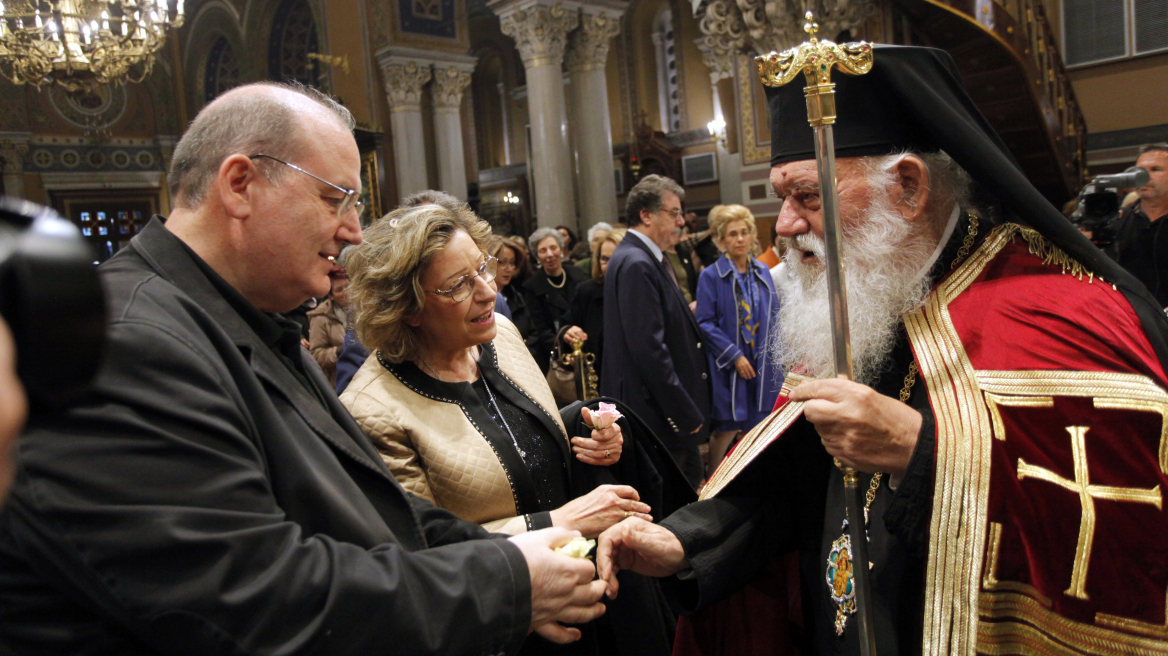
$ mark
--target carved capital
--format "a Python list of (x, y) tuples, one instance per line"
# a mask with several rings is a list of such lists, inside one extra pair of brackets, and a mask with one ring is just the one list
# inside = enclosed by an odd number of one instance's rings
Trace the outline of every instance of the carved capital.
[(702, 55), (702, 61), (709, 70), (711, 85), (716, 85), (719, 80), (732, 78), (736, 62), (737, 53), (743, 49), (744, 45), (741, 41), (736, 42), (724, 36), (704, 36), (694, 41)]
[(429, 65), (420, 65), (415, 61), (402, 61), (383, 64), (382, 72), (385, 83), (388, 101), (393, 112), (410, 111), (420, 111), (420, 105), (422, 88), (431, 78), (431, 69)]
[(611, 40), (619, 31), (620, 27), (619, 17), (609, 15), (602, 11), (596, 14), (582, 13), (580, 21), (580, 28), (571, 34), (566, 55), (568, 69), (574, 72), (581, 71), (604, 70), (606, 63)]
[(472, 71), (463, 69), (458, 66), (452, 65), (447, 68), (436, 68), (434, 74), (434, 82), (431, 89), (436, 113), (459, 113), (462, 97), (466, 87), (470, 84)]
[(519, 9), (501, 16), (501, 31), (514, 39), (524, 64), (527, 69), (548, 65), (559, 66), (562, 62), (568, 33), (578, 26), (579, 18), (578, 12), (566, 10), (560, 3), (551, 6), (539, 4)]
[(27, 143), (18, 142), (11, 139), (2, 139), (0, 142), (0, 160), (2, 160), (2, 164), (0, 164), (0, 171), (6, 174), (18, 174), (23, 173), (23, 159), (29, 150)]
[[(715, 57), (718, 51), (729, 47), (760, 54), (789, 49), (802, 43), (805, 38), (802, 28), (804, 12), (809, 9), (814, 12), (823, 34), (830, 39), (843, 30), (855, 28), (876, 12), (876, 0), (810, 0), (810, 7), (804, 7), (804, 0), (710, 0), (697, 16), (702, 34), (719, 40), (708, 44)], [(716, 69), (711, 66), (711, 75), (721, 75)], [(706, 60), (706, 49), (702, 58)]]

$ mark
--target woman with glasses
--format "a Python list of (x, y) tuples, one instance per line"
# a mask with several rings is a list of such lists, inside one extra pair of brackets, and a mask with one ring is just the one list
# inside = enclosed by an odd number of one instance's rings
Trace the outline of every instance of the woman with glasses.
[(710, 212), (710, 232), (725, 254), (700, 273), (697, 291), (697, 321), (705, 336), (713, 397), (712, 433), (708, 457), (708, 474), (712, 474), (734, 442), (768, 416), (774, 406), (783, 381), (783, 374), (768, 361), (767, 348), (778, 311), (778, 300), (769, 269), (750, 254), (757, 233), (753, 214), (743, 205), (719, 205)]
[(506, 303), (511, 314), (510, 318), (534, 358), (538, 350), (537, 338), (528, 296), (522, 284), (533, 274), (526, 245), (521, 237), (513, 236), (499, 236), (493, 235), (487, 239), (486, 252), (498, 261), (496, 278), (494, 284)]
[[(489, 284), (498, 273), (498, 260), (483, 253), (491, 228), (464, 206), (455, 211), (433, 204), (395, 210), (366, 230), (364, 241), (348, 254), (349, 296), (359, 338), (372, 353), (340, 397), (405, 489), (467, 520), (478, 522), (491, 532), (514, 534), (555, 525), (576, 530), (589, 538), (631, 515), (652, 521), (650, 510), (632, 487), (619, 485), (590, 486), (597, 473), (620, 461), (624, 441), (618, 424), (570, 441), (546, 381), (512, 323), (494, 313), (495, 293)], [(585, 639), (566, 652), (533, 634), (522, 653), (597, 653), (597, 637), (585, 627)]]
[(603, 375), (601, 370), (602, 356), (604, 316), (604, 279), (609, 259), (627, 232), (623, 229), (616, 229), (608, 232), (598, 243), (591, 256), (592, 266), (592, 279), (579, 284), (566, 319), (566, 328), (561, 331), (563, 341), (570, 346), (573, 341), (583, 341), (583, 352), (595, 355), (595, 368), (599, 380)]

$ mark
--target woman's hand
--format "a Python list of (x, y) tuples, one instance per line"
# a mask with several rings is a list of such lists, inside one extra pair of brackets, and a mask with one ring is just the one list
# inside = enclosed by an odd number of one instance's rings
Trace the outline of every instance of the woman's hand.
[[(575, 437), (571, 439), (573, 451), (581, 462), (591, 465), (604, 466), (609, 466), (617, 463), (623, 450), (623, 437), (619, 424), (614, 422), (606, 428), (598, 430), (594, 428), (591, 432), (591, 438)], [(581, 409), (583, 419), (587, 425), (594, 425), (593, 416), (589, 408), (585, 407)]]
[(570, 344), (574, 341), (586, 342), (589, 336), (578, 326), (572, 326), (563, 334), (563, 339), (566, 343)]
[(748, 380), (755, 378), (757, 374), (750, 362), (745, 356), (741, 356), (736, 360), (735, 364), (739, 377)]
[(653, 522), (649, 506), (641, 502), (639, 495), (633, 487), (622, 485), (602, 485), (585, 495), (571, 501), (560, 508), (550, 512), (553, 526), (579, 531), (585, 538), (594, 538), (609, 527), (631, 516)]

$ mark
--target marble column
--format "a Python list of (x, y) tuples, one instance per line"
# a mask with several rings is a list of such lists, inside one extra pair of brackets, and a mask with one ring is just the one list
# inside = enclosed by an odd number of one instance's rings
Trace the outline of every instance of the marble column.
[(434, 103), (434, 117), (440, 189), (462, 200), (467, 200), (467, 188), (466, 167), (460, 109), (464, 92), (471, 80), (471, 74), (474, 68), (474, 58), (470, 62), (461, 64), (441, 62), (436, 62), (431, 90)]
[(742, 47), (742, 42), (722, 35), (708, 35), (695, 40), (703, 60), (709, 71), (715, 118), (725, 122), (725, 139), (715, 144), (718, 163), (720, 202), (724, 204), (741, 204), (743, 199), (741, 173), (741, 156), (737, 141), (738, 118), (725, 112), (729, 108), (732, 114), (737, 108), (734, 96), (733, 72), (738, 50)]
[(378, 56), (391, 112), (391, 129), (393, 137), (395, 167), (399, 197), (404, 199), (408, 195), (429, 188), (425, 145), (423, 139), (423, 123), (421, 111), (421, 96), (423, 86), (432, 78), (431, 63), (382, 51)]
[(566, 58), (571, 77), (569, 86), (571, 125), (576, 158), (581, 233), (599, 222), (612, 223), (619, 220), (613, 169), (612, 135), (605, 69), (611, 39), (618, 33), (623, 2), (617, 2), (614, 7), (586, 6), (581, 9), (580, 28), (570, 35)]
[(559, 3), (553, 5), (542, 0), (492, 0), (487, 4), (500, 18), (502, 32), (515, 40), (526, 71), (532, 158), (527, 164), (534, 177), (537, 222), (540, 227), (577, 224), (573, 174), (566, 125), (564, 82), (561, 67), (568, 33), (577, 26), (579, 18), (578, 10), (569, 10)]
[(0, 169), (3, 175), (3, 190), (5, 195), (14, 198), (24, 198), (24, 180), (23, 161), (29, 150), (28, 142), (30, 137), (30, 133), (0, 133)]

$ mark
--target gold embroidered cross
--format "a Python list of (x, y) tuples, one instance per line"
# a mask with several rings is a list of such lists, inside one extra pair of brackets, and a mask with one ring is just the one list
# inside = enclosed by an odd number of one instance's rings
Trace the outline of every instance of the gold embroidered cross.
[(1075, 481), (1068, 480), (1046, 469), (1025, 463), (1023, 459), (1019, 458), (1017, 470), (1019, 480), (1030, 477), (1052, 483), (1079, 494), (1082, 510), (1081, 521), (1070, 586), (1064, 593), (1083, 600), (1090, 598), (1085, 590), (1089, 561), (1093, 542), (1096, 516), (1094, 505), (1095, 499), (1152, 504), (1159, 510), (1163, 507), (1159, 484), (1150, 490), (1096, 485), (1090, 485), (1085, 439), (1089, 426), (1072, 426), (1065, 428), (1071, 436)]

